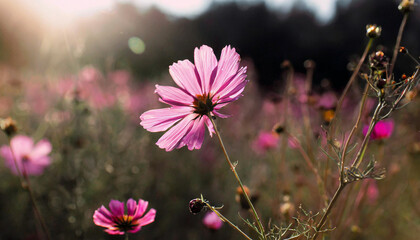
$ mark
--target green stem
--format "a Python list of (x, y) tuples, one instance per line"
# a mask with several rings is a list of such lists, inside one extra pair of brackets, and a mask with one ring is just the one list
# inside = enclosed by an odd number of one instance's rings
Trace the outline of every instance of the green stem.
[(330, 202), (322, 217), (320, 221), (317, 225), (316, 227), (316, 231), (314, 235), (311, 239), (313, 240), (317, 240), (316, 239), (319, 234), (321, 229), (324, 225), (327, 219), (327, 218), (336, 202), (343, 189), (345, 188), (346, 184), (340, 183), (340, 184)]
[(405, 13), (402, 20), (397, 37), (396, 42), (394, 49), (390, 67), (389, 74), (387, 78), (387, 83), (390, 83), (390, 81), (392, 77), (392, 73), (395, 66), (396, 61), (400, 45), (402, 39), (402, 35), (408, 18), (409, 13)]
[(125, 240), (129, 240), (129, 237), (127, 231), (125, 234)]
[(341, 160), (340, 179), (340, 181), (343, 181), (344, 168), (345, 162), (345, 158), (347, 153), (347, 149), (353, 135), (359, 126), (363, 112), (364, 107), (366, 102), (367, 97), (369, 88), (369, 84), (366, 84), (362, 99), (360, 105), (358, 116), (356, 122), (351, 131), (343, 148)]
[(360, 59), (356, 68), (353, 73), (337, 103), (335, 115), (331, 123), (330, 132), (329, 137), (330, 135), (330, 141), (334, 139), (335, 131), (335, 127), (337, 120), (338, 115), (345, 97), (356, 78), (365, 59), (371, 47), (373, 42), (373, 38), (370, 38), (368, 43)]
[(380, 103), (376, 106), (378, 107), (376, 108), (371, 121), (369, 125), (369, 128), (364, 138), (358, 153), (357, 154), (357, 155), (351, 166), (352, 167), (356, 167), (357, 169), (360, 165), (364, 157), (365, 151), (366, 151), (370, 136), (376, 124), (379, 120), (379, 114), (384, 106), (384, 101), (380, 99)]
[(236, 166), (232, 164), (232, 163), (224, 145), (220, 134), (214, 120), (213, 120), (212, 116), (208, 116), (212, 123), (214, 128), (214, 130), (224, 153), (227, 163), (228, 163), (231, 170), (234, 174), (237, 181), (248, 203), (251, 208), (253, 214), (258, 226), (260, 233), (259, 231), (260, 236), (262, 239), (266, 239), (264, 229), (261, 222), (259, 217), (246, 191), (245, 190), (241, 180), (236, 170)]
[(230, 226), (243, 235), (246, 239), (251, 240), (253, 240), (238, 227), (225, 217), (218, 211), (212, 206), (209, 203), (205, 202), (205, 203), (210, 210), (217, 214), (217, 215), (223, 222), (227, 222)]

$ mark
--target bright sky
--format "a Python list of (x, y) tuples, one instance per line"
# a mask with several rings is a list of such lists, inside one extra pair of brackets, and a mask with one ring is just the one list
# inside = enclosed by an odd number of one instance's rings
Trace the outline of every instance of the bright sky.
[[(219, 2), (228, 2), (232, 0), (20, 0), (31, 9), (39, 13), (44, 20), (58, 26), (62, 24), (66, 24), (70, 23), (75, 19), (82, 16), (87, 16), (102, 11), (106, 11), (112, 8), (115, 3), (122, 2), (130, 2), (142, 7), (149, 7), (154, 5), (163, 11), (172, 15), (178, 16), (193, 17), (205, 11), (212, 1)], [(318, 17), (323, 20), (329, 19), (333, 14), (335, 0), (303, 0), (308, 6), (316, 11)], [(292, 0), (266, 0), (266, 1), (270, 7), (284, 9), (289, 9), (292, 5), (294, 1)], [(247, 0), (247, 2), (261, 2), (258, 0)]]

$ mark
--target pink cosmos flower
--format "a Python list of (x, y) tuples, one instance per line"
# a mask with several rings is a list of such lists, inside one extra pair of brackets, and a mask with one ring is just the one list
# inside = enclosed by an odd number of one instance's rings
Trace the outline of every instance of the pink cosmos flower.
[(256, 153), (260, 154), (264, 154), (268, 150), (277, 148), (279, 140), (279, 136), (273, 132), (261, 131), (263, 132), (260, 132), (257, 138), (253, 143), (253, 148)]
[(203, 224), (208, 228), (212, 230), (217, 230), (221, 228), (223, 223), (223, 222), (218, 216), (215, 212), (208, 212), (203, 219)]
[(140, 117), (142, 126), (147, 130), (151, 132), (159, 132), (168, 130), (156, 143), (159, 147), (169, 151), (187, 146), (189, 150), (200, 149), (203, 142), (205, 129), (206, 125), (211, 137), (214, 130), (210, 118), (214, 116), (225, 118), (229, 116), (222, 114), (218, 111), (223, 107), (239, 98), (244, 89), (247, 82), (246, 77), (246, 67), (239, 68), (240, 56), (235, 50), (229, 46), (224, 47), (218, 62), (215, 55), (210, 47), (204, 45), (195, 49), (194, 56), (195, 65), (188, 60), (179, 61), (173, 64), (169, 67), (169, 71), (178, 88), (169, 86), (164, 86), (156, 85), (155, 93), (159, 94), (159, 100), (171, 106), (167, 108), (150, 110), (144, 113)]
[[(389, 138), (392, 134), (394, 128), (394, 124), (393, 120), (384, 120), (377, 122), (374, 128), (370, 137), (370, 139), (375, 140), (385, 139)], [(369, 127), (370, 126), (365, 126), (363, 129), (363, 135), (366, 135), (368, 131)]]
[(141, 227), (151, 223), (155, 221), (156, 210), (152, 208), (144, 215), (145, 212), (148, 206), (148, 202), (141, 199), (139, 199), (138, 203), (134, 200), (130, 198), (127, 202), (127, 213), (125, 213), (124, 207), (124, 203), (117, 200), (111, 200), (109, 204), (110, 211), (103, 206), (103, 205), (98, 209), (94, 212), (93, 219), (94, 223), (99, 226), (107, 228), (105, 232), (112, 235), (122, 235), (126, 233), (135, 233), (139, 231)]
[(0, 148), (0, 154), (5, 160), (5, 165), (16, 175), (18, 175), (13, 155), (14, 154), (16, 161), (17, 165), (19, 169), (22, 174), (31, 175), (38, 175), (42, 174), (45, 168), (50, 165), (51, 161), (48, 155), (51, 151), (52, 147), (49, 141), (45, 140), (41, 140), (35, 146), (33, 141), (30, 137), (21, 135), (17, 135), (11, 139), (10, 147), (5, 145)]

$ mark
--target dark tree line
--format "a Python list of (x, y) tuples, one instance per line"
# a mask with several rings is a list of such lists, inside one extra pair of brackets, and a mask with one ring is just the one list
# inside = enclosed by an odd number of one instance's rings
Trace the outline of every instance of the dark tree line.
[[(319, 23), (312, 12), (298, 6), (299, 1), (288, 14), (269, 8), (263, 3), (244, 5), (239, 3), (215, 4), (202, 15), (194, 19), (176, 19), (165, 15), (156, 9), (141, 11), (129, 4), (119, 4), (110, 12), (82, 21), (74, 31), (78, 33), (77, 39), (84, 39), (83, 52), (77, 59), (82, 64), (93, 64), (102, 68), (126, 68), (133, 72), (140, 79), (147, 79), (167, 72), (168, 66), (179, 59), (192, 58), (193, 48), (205, 44), (212, 46), (217, 55), (225, 45), (229, 44), (237, 48), (243, 58), (249, 58), (253, 60), (257, 73), (259, 84), (268, 88), (281, 82), (281, 63), (285, 60), (290, 60), (297, 71), (304, 72), (303, 62), (307, 59), (313, 59), (317, 65), (315, 76), (316, 83), (325, 78), (329, 79), (335, 88), (341, 88), (350, 75), (347, 65), (361, 54), (367, 41), (365, 34), (365, 24), (374, 23), (382, 26), (383, 32), (375, 47), (380, 48), (390, 55), (402, 17), (397, 8), (398, 2), (391, 0), (374, 0), (368, 1), (354, 0), (349, 2), (339, 1), (336, 7), (336, 13), (332, 20), (324, 24)], [(418, 10), (410, 18), (405, 32), (402, 44), (408, 47), (414, 55), (420, 55), (419, 40), (420, 34)], [(24, 52), (19, 54), (27, 55), (25, 61), (28, 65), (36, 63), (42, 68), (48, 68), (47, 64), (55, 64), (66, 70), (72, 70), (66, 56), (59, 57), (52, 55), (39, 56), (33, 52)], [(133, 36), (139, 37), (146, 43), (146, 51), (140, 55), (133, 54), (127, 46), (127, 40)], [(0, 56), (13, 55), (7, 52), (3, 37), (0, 42)], [(403, 59), (397, 69), (406, 72), (411, 63)], [(38, 49), (41, 41), (32, 41), (33, 45), (28, 49)], [(53, 47), (58, 53), (62, 46), (62, 42), (58, 41)], [(71, 40), (73, 35), (67, 34), (66, 38)], [(43, 37), (34, 35), (33, 39)], [(51, 61), (54, 57), (59, 60)], [(25, 35), (20, 33), (19, 38)]]

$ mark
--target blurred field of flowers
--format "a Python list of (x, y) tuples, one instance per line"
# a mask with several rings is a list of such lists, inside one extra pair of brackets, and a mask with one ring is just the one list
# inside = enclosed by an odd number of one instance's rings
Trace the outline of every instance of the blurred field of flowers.
[[(212, 212), (191, 214), (188, 208), (189, 201), (202, 195), (215, 206), (224, 206), (219, 211), (243, 229), (252, 237), (258, 239), (240, 217), (252, 219), (248, 204), (225, 162), (223, 153), (215, 137), (205, 136), (201, 149), (189, 151), (186, 147), (168, 152), (155, 145), (163, 133), (150, 133), (141, 127), (139, 116), (148, 110), (165, 107), (154, 92), (156, 85), (175, 86), (168, 71), (159, 70), (159, 74), (142, 77), (136, 74), (135, 64), (118, 62), (107, 66), (89, 62), (89, 58), (75, 58), (77, 70), (66, 71), (45, 68), (41, 71), (17, 67), (4, 60), (0, 66), (0, 117), (3, 125), (15, 121), (18, 135), (12, 144), (12, 149), (25, 149), (15, 154), (19, 165), (25, 167), (39, 211), (42, 215), (52, 239), (123, 239), (123, 237), (110, 235), (93, 223), (94, 212), (103, 205), (107, 208), (112, 199), (122, 202), (130, 212), (145, 205), (139, 199), (148, 201), (148, 211), (157, 210), (154, 222), (141, 227), (138, 233), (129, 234), (131, 239), (241, 239), (239, 234), (233, 231)], [(314, 61), (307, 61), (302, 72), (294, 71), (290, 61), (274, 67), (280, 69), (279, 84), (273, 84), (271, 91), (257, 80), (261, 76), (252, 57), (244, 57), (240, 67), (247, 67), (248, 82), (241, 98), (225, 107), (221, 112), (230, 114), (230, 118), (216, 120), (233, 162), (238, 161), (237, 170), (267, 229), (274, 225), (285, 227), (298, 221), (311, 221), (312, 215), (317, 219), (337, 186), (339, 172), (334, 161), (328, 158), (322, 149), (329, 151), (326, 130), (333, 119), (341, 91), (333, 88), (336, 84), (323, 80), (321, 84), (311, 82), (313, 71), (317, 71)], [(377, 124), (371, 136), (366, 158), (374, 158), (386, 171), (386, 178), (378, 181), (371, 179), (356, 182), (344, 190), (330, 216), (327, 227), (335, 228), (325, 239), (418, 239), (416, 233), (420, 232), (420, 143), (420, 103), (416, 87), (401, 101), (409, 104)], [(40, 222), (36, 219), (30, 198), (18, 176), (6, 133), (0, 135), (1, 154), (0, 175), (0, 239), (39, 239), (44, 235)], [(336, 146), (343, 146), (357, 117), (364, 84), (361, 78), (353, 87), (343, 102), (337, 136), (332, 143)], [(361, 126), (354, 136), (350, 145), (357, 149), (367, 131), (366, 127), (377, 103), (375, 96), (369, 95), (361, 119)], [(192, 47), (186, 55), (169, 52), (173, 62), (191, 57)], [(411, 75), (418, 66), (414, 63), (408, 63), (410, 71), (405, 74)], [(223, 45), (214, 46), (217, 59)], [(123, 216), (131, 224), (133, 213)], [(354, 44), (356, 49), (364, 45), (361, 41)], [(90, 50), (94, 60), (98, 50)], [(30, 160), (34, 165), (25, 164)], [(412, 52), (417, 57), (420, 52)]]

